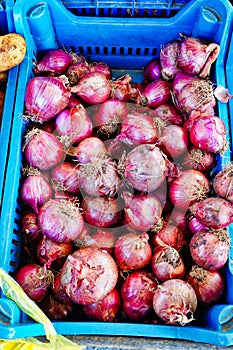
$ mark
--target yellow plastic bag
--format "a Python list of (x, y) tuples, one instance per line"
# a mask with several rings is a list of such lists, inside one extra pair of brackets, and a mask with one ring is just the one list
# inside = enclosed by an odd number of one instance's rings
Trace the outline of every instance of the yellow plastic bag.
[(31, 300), (23, 290), (19, 284), (2, 269), (0, 267), (0, 287), (5, 296), (14, 301), (21, 310), (37, 322), (43, 324), (46, 337), (49, 343), (44, 343), (35, 338), (18, 339), (10, 340), (0, 340), (0, 349), (3, 350), (40, 350), (44, 349), (53, 350), (59, 350), (63, 349), (68, 350), (81, 350), (85, 348), (85, 346), (80, 346), (63, 336), (57, 333), (53, 325), (49, 319), (33, 300)]

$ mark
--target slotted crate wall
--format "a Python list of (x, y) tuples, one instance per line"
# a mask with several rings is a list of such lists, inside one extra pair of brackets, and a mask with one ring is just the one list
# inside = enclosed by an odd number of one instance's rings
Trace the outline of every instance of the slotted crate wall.
[[(203, 0), (192, 0), (180, 8), (174, 16), (164, 16), (159, 18), (134, 16), (117, 18), (107, 15), (99, 18), (97, 9), (99, 2), (89, 2), (96, 11), (95, 15), (88, 15), (88, 10), (84, 15), (74, 14), (68, 8), (68, 3), (63, 4), (57, 0), (38, 1), (16, 0), (13, 12), (16, 30), (26, 38), (28, 50), (25, 59), (20, 65), (17, 86), (12, 129), (10, 140), (10, 148), (3, 201), (3, 213), (0, 223), (0, 232), (4, 232), (0, 245), (0, 253), (2, 257), (2, 267), (12, 276), (18, 267), (21, 247), (20, 222), (21, 207), (19, 197), (19, 189), (21, 181), (22, 153), (22, 143), (26, 125), (21, 116), (24, 111), (24, 99), (27, 82), (33, 77), (33, 64), (38, 57), (48, 50), (60, 47), (83, 53), (89, 61), (103, 61), (109, 64), (113, 69), (113, 74), (117, 76), (129, 72), (135, 81), (141, 81), (145, 64), (154, 57), (158, 57), (161, 46), (171, 40), (176, 39), (183, 33), (219, 43), (221, 47), (220, 54), (214, 66), (213, 78), (215, 83), (226, 86), (225, 67), (226, 54), (229, 43), (229, 32), (232, 28), (232, 7), (228, 1), (220, 0), (209, 0), (208, 4)], [(63, 321), (53, 322), (58, 333), (69, 335), (73, 334), (77, 335), (86, 334), (139, 336), (183, 339), (220, 345), (233, 345), (232, 315), (233, 311), (232, 278), (232, 249), (226, 269), (227, 287), (224, 304), (214, 305), (203, 315), (201, 325), (173, 326), (154, 324), (85, 322), (81, 320), (69, 322)], [(12, 301), (8, 300), (2, 294), (0, 301), (0, 338), (15, 338), (19, 337), (43, 335), (44, 331), (43, 326), (32, 321), (25, 316)], [(230, 140), (227, 104), (217, 103), (217, 114), (224, 120)], [(229, 149), (223, 157), (218, 159), (220, 168), (231, 158)], [(162, 3), (155, 1), (154, 5), (163, 10)], [(137, 8), (141, 3), (130, 2)], [(109, 10), (111, 2), (105, 2)], [(88, 8), (86, 1), (84, 8)], [(146, 3), (142, 2), (146, 9)]]

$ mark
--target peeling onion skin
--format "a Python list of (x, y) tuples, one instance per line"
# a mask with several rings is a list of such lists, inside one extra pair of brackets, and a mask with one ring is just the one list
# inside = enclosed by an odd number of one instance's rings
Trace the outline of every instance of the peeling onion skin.
[(196, 310), (197, 306), (197, 299), (196, 294), (192, 286), (187, 282), (181, 279), (172, 279), (164, 282), (158, 286), (154, 293), (153, 301), (153, 305), (155, 312), (166, 324), (175, 325), (181, 325), (183, 326), (194, 320), (194, 314)]
[(227, 164), (225, 168), (218, 172), (215, 176), (213, 182), (213, 188), (217, 195), (228, 200), (232, 205), (233, 203), (233, 163), (229, 163), (231, 164)]
[(103, 298), (115, 288), (118, 280), (118, 271), (116, 263), (109, 253), (101, 249), (93, 247), (87, 247), (85, 248), (81, 248), (68, 257), (62, 269), (61, 276), (61, 283), (67, 295), (71, 298), (73, 302), (83, 305), (93, 304), (93, 303), (97, 302)]

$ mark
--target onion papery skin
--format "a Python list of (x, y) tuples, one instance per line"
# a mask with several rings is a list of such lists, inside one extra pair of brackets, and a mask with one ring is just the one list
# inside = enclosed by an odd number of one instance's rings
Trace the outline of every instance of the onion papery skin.
[(70, 93), (59, 79), (50, 77), (33, 77), (28, 83), (26, 87), (25, 99), (26, 113), (33, 121), (41, 122), (42, 123), (49, 120), (53, 118), (60, 112), (65, 109), (69, 102)]
[(87, 305), (83, 305), (83, 310), (86, 316), (91, 319), (106, 322), (115, 322), (116, 320), (122, 304), (121, 297), (119, 292), (117, 288), (114, 288), (111, 292), (107, 294), (104, 298), (100, 300), (95, 303)]
[(90, 136), (81, 141), (78, 145), (75, 150), (75, 158), (78, 162), (80, 164), (86, 164), (90, 162), (94, 158), (100, 157), (105, 154), (107, 152), (105, 144), (102, 140), (97, 137), (93, 136)]
[(130, 233), (124, 234), (117, 239), (115, 247), (115, 259), (120, 269), (124, 271), (129, 270), (142, 269), (150, 263), (152, 255), (152, 249), (149, 243), (149, 236), (145, 231), (139, 234), (135, 233)]
[(65, 161), (57, 166), (51, 170), (51, 180), (53, 184), (54, 187), (62, 191), (66, 191), (69, 193), (74, 194), (79, 193), (79, 167), (74, 163), (66, 161)]
[(92, 131), (93, 127), (92, 122), (86, 110), (82, 105), (79, 105), (70, 109), (66, 109), (57, 115), (55, 122), (56, 130), (60, 136), (66, 137), (68, 142), (71, 144), (75, 144), (79, 142), (92, 135)]
[(161, 282), (163, 282), (169, 279), (176, 278), (180, 278), (182, 279), (185, 275), (186, 270), (185, 267), (184, 263), (181, 258), (177, 250), (174, 248), (170, 246), (158, 246), (154, 249), (151, 261), (151, 265), (154, 276)]
[(225, 165), (225, 168), (220, 171), (214, 176), (213, 183), (213, 188), (216, 194), (221, 197), (226, 199), (227, 200), (232, 204), (233, 204), (233, 167), (232, 163)]
[(158, 138), (159, 134), (158, 129), (152, 118), (146, 114), (131, 110), (128, 114), (122, 121), (121, 130), (117, 137), (121, 141), (130, 146), (136, 146), (142, 144), (150, 144), (155, 143)]
[(19, 284), (27, 295), (33, 300), (37, 302), (41, 301), (45, 297), (49, 291), (49, 287), (53, 284), (54, 276), (51, 270), (46, 270), (38, 264), (34, 263), (29, 263), (20, 267), (15, 275), (15, 279)]
[(146, 194), (132, 195), (128, 192), (124, 191), (122, 195), (125, 202), (125, 206), (124, 210), (125, 218), (126, 222), (134, 229), (140, 231), (148, 231), (153, 228), (154, 225), (161, 219), (162, 211), (162, 207), (160, 202), (154, 195), (150, 194)]
[(216, 163), (216, 154), (212, 153), (213, 152), (204, 151), (199, 148), (193, 147), (195, 146), (190, 146), (187, 153), (184, 156), (182, 160), (182, 168), (185, 169), (192, 169), (200, 171), (207, 174), (215, 167)]
[(177, 251), (181, 251), (182, 248), (187, 245), (186, 235), (184, 229), (178, 226), (173, 225), (168, 223), (165, 223), (163, 227), (159, 232), (154, 234), (152, 238), (152, 241), (155, 246), (170, 246), (177, 250)]
[(80, 189), (90, 196), (99, 196), (114, 197), (119, 190), (121, 186), (122, 181), (118, 174), (117, 167), (116, 163), (112, 159), (108, 158), (98, 158), (94, 159), (89, 163), (80, 166), (79, 177), (79, 181)]
[(110, 84), (108, 80), (104, 74), (93, 72), (95, 73), (90, 73), (81, 78), (77, 85), (74, 85), (70, 90), (71, 92), (76, 94), (86, 103), (90, 105), (96, 105), (102, 103), (107, 100), (110, 96), (110, 90), (111, 92)]
[(153, 305), (155, 312), (166, 324), (177, 325), (184, 325), (193, 321), (195, 312), (197, 307), (197, 299), (196, 294), (192, 286), (187, 282), (181, 279), (171, 279), (164, 282), (155, 290), (153, 300)]
[(62, 268), (61, 277), (61, 283), (67, 294), (74, 302), (83, 305), (93, 304), (93, 303), (97, 302), (103, 298), (115, 288), (118, 280), (118, 271), (116, 263), (109, 253), (98, 248), (92, 247), (88, 247), (84, 248), (81, 248), (68, 257)]
[(218, 270), (224, 266), (227, 261), (230, 247), (230, 242), (228, 234), (226, 230), (215, 230), (211, 229), (213, 230), (200, 231), (193, 235), (190, 241), (190, 251), (193, 261), (198, 265), (203, 268), (211, 271)]
[(169, 103), (171, 98), (171, 92), (169, 84), (165, 81), (161, 79), (154, 81), (147, 84), (144, 89), (141, 96), (139, 97), (139, 101), (141, 105), (144, 105), (151, 108), (155, 108), (165, 103)]
[(186, 117), (190, 115), (193, 111), (197, 111), (205, 115), (214, 115), (214, 109), (216, 105), (216, 100), (213, 92), (213, 88), (212, 83), (208, 81), (193, 75), (181, 72), (177, 74), (173, 81), (173, 87), (172, 92), (173, 98), (175, 105), (181, 112)]
[(100, 73), (106, 76), (107, 79), (111, 79), (112, 75), (112, 70), (108, 64), (104, 62), (93, 62), (89, 65), (90, 67), (90, 72)]
[(221, 229), (225, 228), (233, 222), (233, 207), (231, 203), (225, 199), (216, 197), (210, 197), (198, 202), (194, 203), (191, 209), (191, 213), (205, 226), (209, 228), (217, 229)]
[(24, 203), (30, 207), (37, 213), (38, 213), (40, 207), (47, 201), (52, 198), (53, 194), (53, 190), (51, 186), (40, 173), (39, 175), (30, 175), (25, 178), (21, 186), (20, 192), (21, 198)]
[(85, 196), (82, 201), (83, 217), (86, 222), (94, 227), (103, 228), (114, 227), (122, 221), (123, 216), (122, 207), (122, 203), (115, 198), (97, 197)]
[(108, 100), (104, 102), (99, 106), (98, 107), (97, 111), (92, 117), (93, 122), (94, 126), (98, 129), (98, 131), (106, 135), (110, 135), (119, 130), (122, 122), (127, 115), (128, 113), (128, 108), (127, 103), (120, 101), (116, 99), (108, 99)]
[(67, 242), (77, 239), (83, 228), (84, 224), (84, 220), (79, 208), (75, 204), (68, 200), (58, 199), (51, 199), (44, 204), (40, 209), (38, 216), (39, 223), (42, 233), (48, 238), (58, 243)]
[(115, 234), (110, 230), (107, 230), (99, 229), (91, 235), (93, 242), (87, 245), (91, 246), (95, 246), (104, 250), (105, 250), (112, 255), (113, 255), (115, 245), (117, 238)]
[(207, 115), (199, 118), (195, 118), (192, 124), (192, 127), (190, 131), (190, 141), (195, 147), (200, 149), (206, 151), (223, 154), (227, 149), (226, 128), (225, 124), (223, 120), (216, 116)]
[(143, 270), (131, 272), (128, 276), (123, 282), (120, 290), (123, 303), (123, 307), (122, 309), (125, 314), (127, 318), (133, 321), (137, 321), (146, 322), (152, 319), (154, 315), (153, 304), (153, 294), (157, 287), (157, 283), (155, 279), (147, 272)]
[(161, 135), (158, 142), (159, 146), (170, 159), (174, 159), (182, 156), (187, 151), (189, 143), (189, 137), (188, 133), (183, 127), (176, 125), (168, 125), (162, 130)]
[(57, 300), (53, 294), (48, 294), (39, 304), (39, 306), (45, 314), (50, 320), (63, 320), (67, 319), (67, 318), (73, 310), (74, 305), (70, 303), (64, 303), (60, 301)]
[(191, 284), (195, 291), (198, 299), (198, 302), (205, 305), (210, 305), (216, 302), (220, 299), (223, 294), (225, 290), (225, 280), (222, 275), (220, 271), (210, 271), (198, 266), (199, 265), (193, 265), (191, 269), (187, 275), (187, 281)]
[(37, 64), (35, 69), (36, 73), (47, 72), (53, 72), (59, 74), (57, 75), (62, 74), (66, 72), (66, 71), (72, 63), (73, 61), (72, 55), (60, 49), (56, 49), (52, 50), (49, 50), (42, 58)]
[(112, 79), (110, 82), (110, 98), (113, 99), (123, 102), (128, 102), (129, 100), (130, 102), (132, 89), (131, 84), (131, 76), (128, 74), (124, 75), (126, 76), (121, 76), (116, 79)]
[(182, 116), (179, 110), (174, 106), (170, 104), (166, 103), (163, 104), (151, 110), (150, 115), (152, 118), (156, 117), (161, 119), (166, 122), (172, 124), (182, 126), (184, 121)]
[(167, 169), (167, 165), (159, 148), (154, 145), (145, 144), (137, 146), (127, 154), (124, 166), (124, 177), (127, 183), (137, 190), (144, 192), (150, 192), (158, 188), (165, 179), (165, 173)]
[(209, 75), (210, 71), (211, 65), (217, 58), (220, 49), (219, 45), (215, 44), (211, 44), (207, 45), (203, 43), (198, 39), (193, 37), (187, 37), (179, 44), (179, 48), (177, 58), (177, 66), (184, 72), (195, 75), (200, 75), (201, 77), (205, 77)]
[(208, 179), (203, 173), (196, 170), (185, 170), (179, 174), (179, 176), (172, 181), (169, 188), (169, 197), (172, 203), (176, 208), (180, 210), (185, 211), (196, 201), (206, 197), (208, 195), (210, 188)]
[(179, 42), (177, 41), (169, 41), (160, 51), (160, 58), (161, 72), (163, 79), (167, 80), (171, 80), (174, 79), (176, 75), (180, 72), (180, 70), (177, 66), (177, 58), (179, 47)]
[(39, 263), (47, 268), (54, 267), (58, 268), (60, 264), (62, 266), (66, 259), (68, 255), (72, 253), (73, 251), (73, 246), (72, 242), (66, 242), (58, 243), (53, 241), (49, 239), (45, 236), (44, 235), (40, 241), (39, 241), (37, 245), (36, 252), (37, 259)]
[(77, 85), (81, 78), (83, 78), (86, 74), (90, 73), (90, 67), (88, 63), (79, 61), (80, 62), (75, 62), (71, 65), (69, 67), (66, 73), (66, 75), (68, 78), (70, 85)]
[(48, 170), (54, 167), (64, 160), (65, 156), (65, 151), (64, 147), (57, 137), (52, 134), (42, 130), (37, 129), (33, 129), (30, 133), (30, 131), (26, 134), (26, 138), (29, 137), (28, 142), (27, 140), (25, 145), (24, 152), (25, 158), (29, 165), (36, 168), (40, 170)]

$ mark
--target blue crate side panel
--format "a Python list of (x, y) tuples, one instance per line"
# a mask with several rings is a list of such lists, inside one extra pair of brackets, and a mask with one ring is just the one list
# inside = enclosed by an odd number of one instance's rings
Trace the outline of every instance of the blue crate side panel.
[[(224, 66), (226, 55), (226, 48), (229, 43), (228, 33), (232, 26), (232, 8), (228, 2), (210, 0), (207, 5), (205, 0), (191, 1), (180, 10), (178, 14), (171, 18), (125, 18), (115, 20), (111, 18), (85, 17), (76, 16), (66, 10), (59, 1), (49, 0), (44, 2), (17, 0), (14, 9), (14, 17), (17, 32), (26, 37), (28, 48), (27, 56), (20, 66), (14, 112), (14, 117), (3, 203), (3, 215), (0, 224), (0, 232), (4, 232), (4, 236), (0, 243), (0, 253), (2, 257), (2, 266), (9, 274), (13, 274), (17, 267), (20, 245), (20, 204), (19, 200), (20, 172), (22, 164), (22, 143), (24, 131), (26, 126), (20, 116), (24, 110), (24, 98), (26, 85), (33, 73), (33, 61), (37, 55), (51, 48), (62, 47), (82, 52), (92, 61), (102, 60), (110, 64), (116, 74), (130, 71), (135, 74), (135, 78), (141, 79), (140, 73), (144, 65), (153, 57), (157, 57), (160, 49), (167, 41), (178, 38), (180, 32), (190, 35), (198, 36), (221, 44), (221, 52), (215, 65), (214, 78), (216, 83), (226, 85)], [(53, 323), (60, 334), (78, 334), (134, 335), (183, 339), (205, 342), (218, 345), (233, 345), (232, 316), (232, 301), (229, 293), (226, 299), (226, 304), (211, 308), (205, 316), (206, 320), (205, 327), (181, 327), (157, 325), (119, 324), (111, 324), (95, 322), (77, 322), (71, 323), (61, 322)], [(0, 326), (0, 337), (11, 338), (44, 334), (43, 327), (35, 323), (23, 322), (23, 314), (21, 319), (17, 315), (9, 320), (9, 326)], [(227, 106), (219, 103), (217, 109), (219, 115), (224, 121), (229, 132)], [(229, 258), (229, 263), (226, 269), (229, 282), (232, 280), (231, 263)], [(229, 151), (224, 158), (219, 158), (219, 168), (229, 160)], [(5, 310), (10, 309), (12, 305), (4, 305)]]
[[(13, 115), (14, 100), (14, 96), (16, 91), (16, 86), (18, 70), (18, 67), (14, 67), (8, 71), (7, 85), (6, 87), (4, 103), (4, 107), (2, 115), (2, 119), (0, 123), (0, 145), (1, 149), (0, 156), (0, 215), (1, 213), (1, 205), (3, 193), (4, 184), (5, 180), (5, 173), (7, 162), (8, 153), (9, 149), (8, 150), (10, 136), (12, 119)], [(13, 8), (14, 0), (3, 1), (0, 5), (0, 35), (4, 35), (15, 31), (13, 16)]]

